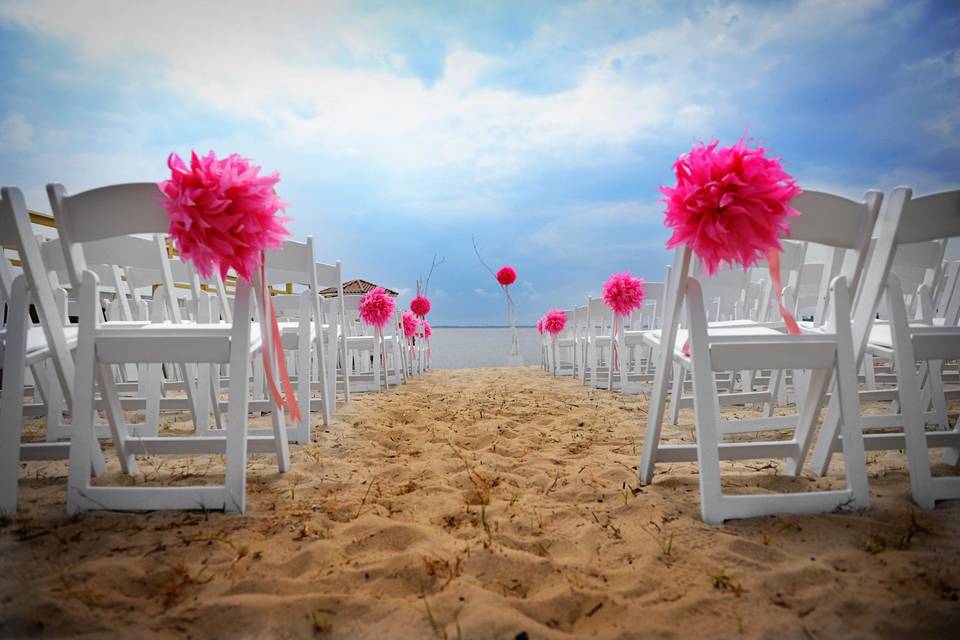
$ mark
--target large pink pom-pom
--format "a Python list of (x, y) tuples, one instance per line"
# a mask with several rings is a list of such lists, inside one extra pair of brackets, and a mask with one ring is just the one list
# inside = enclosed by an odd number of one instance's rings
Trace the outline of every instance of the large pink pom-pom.
[(644, 296), (644, 282), (642, 278), (633, 278), (629, 272), (625, 272), (611, 275), (603, 286), (602, 293), (603, 300), (612, 309), (614, 313), (620, 316), (627, 316), (643, 304)]
[(402, 315), (402, 323), (404, 334), (406, 338), (411, 338), (415, 336), (417, 331), (417, 319), (411, 312), (405, 311)]
[(516, 281), (517, 277), (516, 270), (510, 266), (504, 266), (496, 274), (497, 281), (503, 286), (510, 286)]
[(778, 159), (765, 157), (764, 148), (749, 149), (742, 139), (730, 147), (719, 147), (717, 140), (706, 146), (701, 143), (675, 161), (674, 168), (677, 182), (674, 187), (660, 186), (667, 205), (665, 225), (674, 231), (666, 246), (670, 248), (686, 243), (697, 256), (708, 274), (713, 275), (722, 263), (738, 264), (745, 268), (753, 266), (773, 249), (781, 250), (779, 238), (789, 232), (787, 218), (798, 214), (789, 204), (790, 200), (801, 192), (794, 179), (786, 173)]
[(390, 320), (393, 314), (395, 306), (393, 298), (387, 294), (382, 287), (376, 287), (362, 297), (359, 306), (359, 313), (364, 322), (372, 326), (382, 329)]
[(260, 168), (236, 153), (219, 160), (212, 151), (202, 158), (192, 151), (189, 169), (178, 155), (170, 154), (168, 161), (171, 177), (157, 185), (166, 196), (162, 202), (170, 217), (170, 234), (182, 259), (191, 261), (201, 275), (207, 278), (216, 267), (223, 278), (231, 268), (247, 282), (261, 263), (261, 255), (265, 249), (279, 247), (289, 233), (283, 224), (290, 219), (278, 214), (285, 207), (273, 188), (279, 180), (279, 173), (259, 177)]
[(423, 318), (430, 312), (431, 308), (430, 300), (423, 294), (418, 295), (411, 301), (410, 306), (411, 311), (417, 316)]
[(564, 311), (557, 309), (550, 309), (544, 317), (543, 322), (543, 326), (544, 330), (554, 336), (560, 333), (564, 330), (567, 321), (567, 317)]

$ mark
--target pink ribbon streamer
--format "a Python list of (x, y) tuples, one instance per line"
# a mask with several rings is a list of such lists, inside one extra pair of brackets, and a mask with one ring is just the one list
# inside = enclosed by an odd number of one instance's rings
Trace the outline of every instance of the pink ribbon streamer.
[[(261, 307), (263, 314), (263, 332), (270, 332), (271, 340), (266, 333), (262, 334), (262, 358), (265, 371), (265, 376), (269, 383), (269, 390), (274, 403), (281, 411), (285, 408), (289, 411), (294, 421), (300, 421), (301, 417), (283, 353), (281, 340), (281, 336), (275, 311), (269, 291), (265, 281), (265, 255), (261, 254), (259, 277), (257, 285), (261, 299)], [(273, 373), (273, 363), (276, 363), (281, 382), (286, 398), (281, 393), (276, 383)]]
[(618, 349), (616, 348), (618, 332), (619, 332), (619, 317), (615, 312), (613, 323), (613, 335), (611, 343), (611, 349), (613, 361), (613, 370), (619, 370), (618, 357)]
[(797, 322), (793, 316), (786, 308), (783, 303), (782, 294), (782, 285), (780, 269), (780, 251), (772, 248), (768, 253), (768, 267), (772, 282), (773, 283), (781, 316), (786, 326), (788, 333), (796, 335), (801, 333)]

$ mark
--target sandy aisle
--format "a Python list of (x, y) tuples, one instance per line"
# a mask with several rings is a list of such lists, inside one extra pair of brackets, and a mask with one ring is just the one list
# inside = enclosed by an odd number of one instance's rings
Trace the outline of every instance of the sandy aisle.
[[(960, 503), (943, 503), (933, 512), (914, 511), (902, 454), (870, 455), (873, 508), (869, 513), (765, 518), (710, 527), (700, 522), (696, 472), (691, 465), (664, 465), (652, 486), (638, 487), (635, 474), (647, 399), (589, 390), (570, 379), (552, 379), (537, 369), (435, 371), (389, 393), (360, 396), (341, 409), (329, 430), (314, 429), (316, 445), (293, 448), (293, 471), (281, 477), (268, 456), (257, 456), (251, 465), (248, 512), (244, 517), (179, 512), (144, 514), (90, 513), (68, 519), (63, 506), (66, 466), (59, 463), (31, 463), (22, 469), (20, 513), (0, 529), (0, 636), (91, 634), (96, 636), (409, 638), (714, 637), (954, 637), (960, 627)], [(797, 486), (813, 490), (842, 481), (836, 467), (829, 479), (775, 477), (776, 465), (729, 466), (732, 490)], [(223, 470), (216, 459), (197, 458), (142, 464), (147, 481), (195, 482), (199, 473), (212, 480)], [(677, 441), (692, 434), (689, 411), (666, 432)]]

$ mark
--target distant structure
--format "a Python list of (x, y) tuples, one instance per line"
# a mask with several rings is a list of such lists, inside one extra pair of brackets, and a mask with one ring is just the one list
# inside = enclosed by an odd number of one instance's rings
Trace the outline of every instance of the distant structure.
[[(363, 295), (377, 287), (381, 286), (362, 279), (355, 279), (343, 283), (343, 287), (344, 295)], [(330, 287), (320, 291), (320, 294), (327, 298), (336, 297), (338, 292), (337, 287)], [(386, 287), (382, 287), (386, 293), (393, 297), (399, 296), (398, 292)]]

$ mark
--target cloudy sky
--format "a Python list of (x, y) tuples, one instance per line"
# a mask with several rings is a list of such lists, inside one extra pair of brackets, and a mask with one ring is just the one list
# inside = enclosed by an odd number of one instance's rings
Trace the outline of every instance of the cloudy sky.
[(278, 187), (298, 236), (314, 235), (323, 261), (343, 260), (347, 277), (363, 277), (407, 292), (438, 252), (445, 260), (431, 281), (434, 324), (501, 324), (505, 312), (495, 283), (472, 254), (471, 235), (477, 235), (488, 263), (515, 265), (521, 276), (515, 296), (522, 322), (533, 322), (549, 306), (569, 306), (598, 291), (607, 274), (627, 270), (658, 282), (668, 261), (658, 187), (671, 181), (672, 161), (699, 140), (735, 141), (745, 133), (780, 157), (802, 186), (858, 196), (866, 189), (909, 184), (920, 193), (960, 186), (960, 9), (955, 1), (818, 0), (771, 2), (445, 2), (183, 2), (0, 1), (0, 182), (23, 187), (32, 209), (49, 210), (42, 185), (57, 180), (73, 192), (108, 183), (163, 180), (169, 152), (239, 152), (283, 177)]

